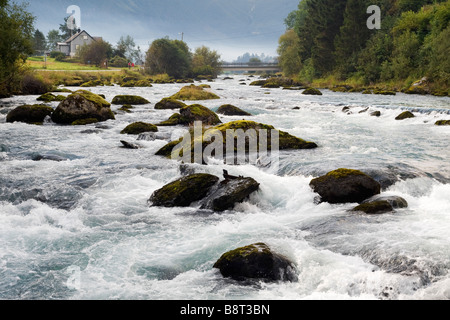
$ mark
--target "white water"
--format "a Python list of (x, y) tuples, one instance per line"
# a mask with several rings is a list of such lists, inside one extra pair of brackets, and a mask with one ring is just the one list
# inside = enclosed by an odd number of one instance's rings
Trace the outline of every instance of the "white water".
[[(450, 299), (450, 154), (449, 147), (450, 127), (434, 127), (435, 120), (450, 119), (450, 98), (405, 95), (385, 96), (324, 92), (324, 96), (303, 96), (300, 92), (239, 85), (240, 75), (233, 80), (219, 80), (210, 84), (221, 99), (201, 103), (215, 111), (222, 104), (230, 103), (254, 114), (252, 120), (273, 125), (277, 128), (318, 144), (319, 149), (282, 152), (280, 172), (271, 172), (252, 166), (228, 167), (230, 174), (255, 177), (262, 189), (234, 210), (223, 214), (213, 214), (192, 208), (150, 208), (147, 201), (154, 191), (180, 176), (178, 164), (153, 155), (167, 140), (140, 141), (118, 134), (128, 124), (137, 121), (157, 123), (168, 118), (174, 112), (154, 110), (154, 103), (179, 91), (183, 84), (156, 85), (152, 88), (128, 88), (112, 87), (92, 88), (92, 92), (105, 94), (108, 101), (118, 94), (139, 94), (153, 103), (136, 107), (131, 114), (117, 114), (117, 120), (104, 123), (108, 128), (58, 126), (48, 123), (43, 126), (5, 123), (6, 113), (14, 107), (37, 102), (35, 96), (0, 99), (0, 135), (0, 299), (258, 299), (267, 300), (290, 299)], [(355, 204), (335, 205), (315, 203), (315, 195), (308, 186), (312, 178), (341, 167), (360, 169), (392, 183), (382, 193), (403, 196), (410, 207), (380, 217), (348, 213)], [(225, 251), (257, 242), (265, 242), (297, 263), (298, 281), (293, 283), (256, 283), (248, 287), (224, 278), (212, 266)], [(224, 165), (195, 166), (197, 171), (221, 175)], [(181, 128), (161, 128), (161, 135), (177, 139), (185, 131)], [(404, 109), (414, 110), (417, 118), (395, 122), (395, 117)], [(31, 161), (35, 154), (60, 156), (68, 161)], [(121, 149), (120, 139), (140, 143), (145, 148), (137, 150)], [(377, 110), (383, 112), (380, 118), (370, 117), (368, 113)], [(351, 106), (352, 115), (341, 112), (343, 106)], [(225, 123), (241, 117), (221, 117)], [(86, 129), (98, 130), (94, 133), (81, 133)], [(369, 112), (359, 112), (369, 106)]]

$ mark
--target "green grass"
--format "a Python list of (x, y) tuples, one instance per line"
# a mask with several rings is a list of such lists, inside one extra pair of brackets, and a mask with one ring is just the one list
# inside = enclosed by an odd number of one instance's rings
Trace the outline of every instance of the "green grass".
[[(34, 70), (53, 70), (76, 71), (80, 71), (105, 70), (91, 65), (86, 65), (78, 63), (66, 62), (59, 62), (52, 58), (47, 58), (46, 62), (44, 61), (44, 57), (31, 57), (27, 59), (27, 66)], [(113, 71), (117, 68), (112, 68)], [(119, 70), (121, 69), (116, 69)]]

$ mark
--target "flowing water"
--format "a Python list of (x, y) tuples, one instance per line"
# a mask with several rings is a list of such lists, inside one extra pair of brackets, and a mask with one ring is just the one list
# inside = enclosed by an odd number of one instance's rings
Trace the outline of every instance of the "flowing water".
[[(184, 128), (162, 128), (154, 141), (136, 141), (135, 137), (119, 135), (122, 128), (135, 121), (157, 123), (168, 118), (174, 112), (154, 110), (154, 104), (178, 91), (184, 84), (157, 84), (150, 88), (97, 87), (89, 90), (105, 95), (109, 102), (117, 94), (138, 94), (152, 101), (150, 105), (136, 106), (131, 113), (117, 113), (116, 121), (82, 127), (58, 126), (48, 121), (42, 126), (6, 122), (6, 113), (18, 105), (36, 103), (37, 96), (23, 96), (0, 100), (0, 254), (0, 299), (192, 299), (196, 300), (237, 299), (273, 300), (291, 299), (450, 299), (450, 126), (434, 126), (436, 120), (450, 119), (450, 98), (399, 94), (392, 96), (335, 93), (325, 90), (323, 96), (306, 96), (295, 90), (267, 89), (240, 84), (243, 75), (230, 80), (217, 80), (209, 85), (222, 99), (200, 102), (215, 111), (222, 104), (233, 104), (253, 114), (252, 120), (268, 124), (319, 145), (318, 150), (282, 151), (279, 170), (248, 165), (228, 166), (218, 163), (207, 166), (193, 166), (196, 171), (221, 175), (224, 168), (234, 175), (252, 176), (261, 184), (260, 190), (233, 210), (220, 214), (189, 208), (151, 208), (147, 200), (155, 190), (180, 177), (179, 164), (154, 155), (168, 140), (178, 138), (185, 132)], [(339, 168), (358, 169), (369, 173), (383, 185), (383, 194), (402, 196), (410, 206), (390, 214), (376, 216), (348, 213), (356, 204), (331, 205), (326, 203), (317, 204), (316, 196), (309, 186), (310, 179)], [(264, 242), (296, 262), (298, 281), (283, 283), (254, 283), (245, 285), (223, 278), (213, 265), (224, 252), (256, 242)], [(414, 111), (416, 118), (401, 121), (393, 120), (404, 110)], [(139, 144), (144, 148), (136, 150), (122, 149), (120, 139)], [(369, 112), (381, 111), (381, 117), (372, 117)], [(242, 118), (222, 116), (224, 122)], [(344, 106), (350, 106), (350, 112), (341, 112)], [(40, 161), (33, 161), (38, 156), (45, 157)], [(114, 112), (121, 106), (112, 106)]]

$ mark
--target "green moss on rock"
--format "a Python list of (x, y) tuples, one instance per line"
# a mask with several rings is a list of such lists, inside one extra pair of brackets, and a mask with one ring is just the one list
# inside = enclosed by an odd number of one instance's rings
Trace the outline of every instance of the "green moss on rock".
[(158, 110), (171, 110), (180, 109), (188, 106), (184, 103), (175, 99), (171, 98), (165, 98), (163, 99), (155, 105), (155, 109)]
[(415, 117), (413, 113), (409, 111), (406, 111), (402, 113), (396, 117), (396, 120), (404, 120), (409, 118), (413, 118)]
[(251, 114), (235, 106), (228, 104), (226, 105), (224, 105), (220, 106), (217, 112), (218, 114), (222, 114), (228, 116), (251, 116)]
[(9, 123), (18, 122), (22, 122), (30, 124), (42, 124), (42, 123), (46, 117), (51, 115), (55, 111), (51, 107), (43, 105), (24, 105), (16, 108), (8, 113), (6, 120)]
[(112, 104), (117, 105), (125, 105), (123, 104), (138, 105), (149, 104), (150, 102), (146, 99), (142, 97), (134, 95), (118, 95), (113, 98), (112, 103)]
[(440, 126), (450, 125), (450, 120), (440, 120), (436, 122), (435, 125)]
[(179, 91), (179, 92), (172, 96), (170, 97), (176, 100), (188, 101), (205, 100), (220, 99), (220, 97), (213, 93), (209, 91), (204, 90), (204, 88), (198, 86), (192, 85), (184, 87)]
[(177, 180), (154, 192), (151, 197), (150, 200), (154, 206), (171, 207), (188, 207), (193, 203), (202, 199), (208, 194), (212, 187), (219, 182), (219, 178), (213, 175), (207, 174), (194, 174)]
[(79, 126), (91, 124), (98, 123), (99, 121), (95, 118), (88, 118), (90, 119), (85, 119), (77, 120), (72, 123), (72, 126)]
[(146, 132), (158, 132), (158, 128), (155, 125), (147, 123), (141, 122), (137, 122), (132, 124), (131, 124), (121, 131), (121, 134), (137, 135)]
[(304, 90), (302, 94), (307, 95), (322, 95), (322, 92), (320, 90), (313, 88), (308, 88)]

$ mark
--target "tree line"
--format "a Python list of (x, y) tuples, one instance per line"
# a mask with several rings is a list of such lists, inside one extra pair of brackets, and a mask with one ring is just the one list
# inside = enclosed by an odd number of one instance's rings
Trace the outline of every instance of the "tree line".
[[(342, 81), (349, 80), (363, 84), (390, 83), (410, 83), (425, 76), (434, 82), (448, 88), (450, 81), (450, 0), (302, 0), (299, 4), (298, 9), (290, 13), (285, 22), (287, 29), (286, 33), (280, 37), (278, 50), (280, 64), (286, 76), (295, 77), (300, 81), (311, 82), (316, 79), (332, 76)], [(377, 5), (381, 10), (381, 29), (368, 29), (367, 22), (369, 16), (367, 10), (370, 5)]]

